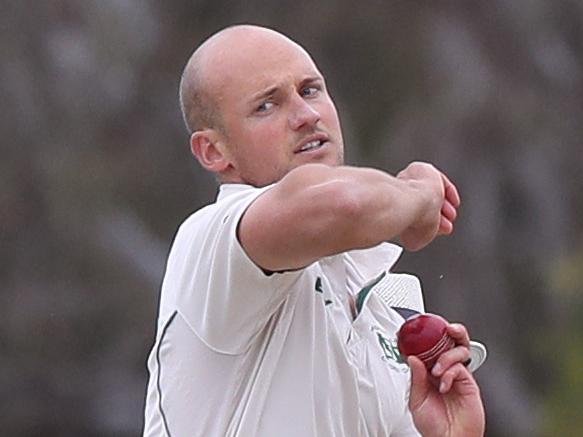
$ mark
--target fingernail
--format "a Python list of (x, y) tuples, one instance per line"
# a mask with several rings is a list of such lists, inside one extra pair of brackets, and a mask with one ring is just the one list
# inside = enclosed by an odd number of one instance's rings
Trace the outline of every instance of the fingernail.
[(440, 393), (444, 393), (446, 388), (446, 385), (444, 381), (443, 380), (440, 384), (440, 385), (439, 389)]
[(432, 373), (437, 376), (438, 375), (439, 375), (442, 369), (442, 367), (440, 363), (437, 363), (433, 366)]

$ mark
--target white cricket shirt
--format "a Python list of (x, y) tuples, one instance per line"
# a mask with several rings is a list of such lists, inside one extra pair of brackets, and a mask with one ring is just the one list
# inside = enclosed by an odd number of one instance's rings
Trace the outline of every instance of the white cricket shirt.
[[(400, 358), (396, 345), (396, 333), (404, 319), (379, 298), (382, 293), (396, 296), (393, 304), (423, 311), (419, 281), (414, 276), (393, 274), (389, 270), (402, 252), (398, 246), (386, 243), (370, 249), (353, 251), (325, 258), (299, 271), (267, 275), (249, 259), (236, 238), (237, 223), (250, 203), (267, 188), (258, 189), (245, 185), (222, 185), (217, 201), (193, 214), (180, 227), (171, 250), (162, 287), (156, 340), (148, 360), (150, 375), (146, 399), (144, 436), (203, 437), (334, 437), (417, 436), (407, 405), (410, 371)], [(349, 295), (355, 295), (358, 314), (353, 320), (349, 305)], [(414, 292), (398, 293), (405, 282)]]

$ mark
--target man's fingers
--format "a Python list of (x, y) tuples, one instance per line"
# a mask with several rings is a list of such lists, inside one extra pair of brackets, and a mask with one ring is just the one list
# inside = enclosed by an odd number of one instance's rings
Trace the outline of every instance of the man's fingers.
[(468, 377), (464, 374), (469, 373), (465, 367), (460, 363), (459, 363), (454, 366), (450, 367), (442, 376), (440, 380), (439, 388), (439, 392), (443, 394), (447, 393), (452, 387), (455, 380), (464, 377)]
[(457, 323), (451, 323), (446, 326), (447, 333), (455, 342), (456, 346), (441, 355), (432, 369), (432, 375), (435, 377), (441, 377), (448, 369), (457, 364), (465, 364), (470, 357), (470, 353), (469, 349), (470, 343), (469, 333), (464, 325)]
[(441, 354), (438, 359), (436, 363), (433, 367), (431, 373), (435, 377), (439, 377), (443, 375), (448, 369), (455, 365), (459, 363), (464, 363), (468, 361), (470, 357), (470, 352), (468, 347), (462, 346), (457, 346)]
[(461, 198), (457, 189), (455, 185), (442, 173), (442, 178), (444, 185), (444, 190), (445, 198), (456, 208), (460, 207), (461, 202)]
[(440, 380), (439, 391), (442, 394), (446, 394), (453, 388), (459, 395), (470, 395), (475, 393), (479, 390), (471, 373), (467, 368), (460, 363), (459, 363), (454, 366), (450, 367), (443, 375)]
[(438, 231), (438, 235), (450, 235), (453, 231), (453, 223), (442, 215), (440, 218), (440, 222)]
[(438, 235), (448, 235), (452, 233), (454, 228), (454, 223), (457, 217), (457, 209), (449, 200), (445, 199), (440, 212), (441, 214)]
[(449, 323), (446, 328), (448, 334), (455, 340), (456, 344), (464, 346), (469, 347), (470, 343), (470, 339), (469, 334), (465, 326), (459, 323)]
[(446, 199), (443, 204), (441, 210), (441, 214), (450, 221), (452, 222), (456, 220), (457, 214), (457, 210), (453, 205), (453, 204)]

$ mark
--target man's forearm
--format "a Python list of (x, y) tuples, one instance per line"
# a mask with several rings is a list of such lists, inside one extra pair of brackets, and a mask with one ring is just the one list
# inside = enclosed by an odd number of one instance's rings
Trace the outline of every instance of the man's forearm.
[(428, 175), (421, 177), (395, 177), (375, 169), (351, 167), (331, 167), (320, 165), (305, 165), (294, 170), (254, 202), (242, 218), (239, 230), (239, 237), (243, 246), (253, 260), (262, 267), (269, 270), (279, 270), (301, 268), (323, 257), (347, 250), (369, 247), (399, 236), (403, 231), (417, 227), (424, 233), (426, 228), (437, 228), (439, 212), (443, 197), (437, 176)]

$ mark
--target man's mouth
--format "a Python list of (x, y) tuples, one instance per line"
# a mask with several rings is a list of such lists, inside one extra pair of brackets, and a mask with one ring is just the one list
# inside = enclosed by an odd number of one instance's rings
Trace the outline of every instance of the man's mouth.
[(298, 149), (297, 149), (296, 153), (299, 153), (312, 151), (318, 149), (324, 145), (328, 140), (325, 138), (318, 138), (320, 139), (315, 139), (307, 142)]
[(299, 152), (303, 152), (311, 150), (318, 148), (322, 146), (323, 142), (322, 140), (317, 140), (306, 143), (302, 148), (300, 148)]

